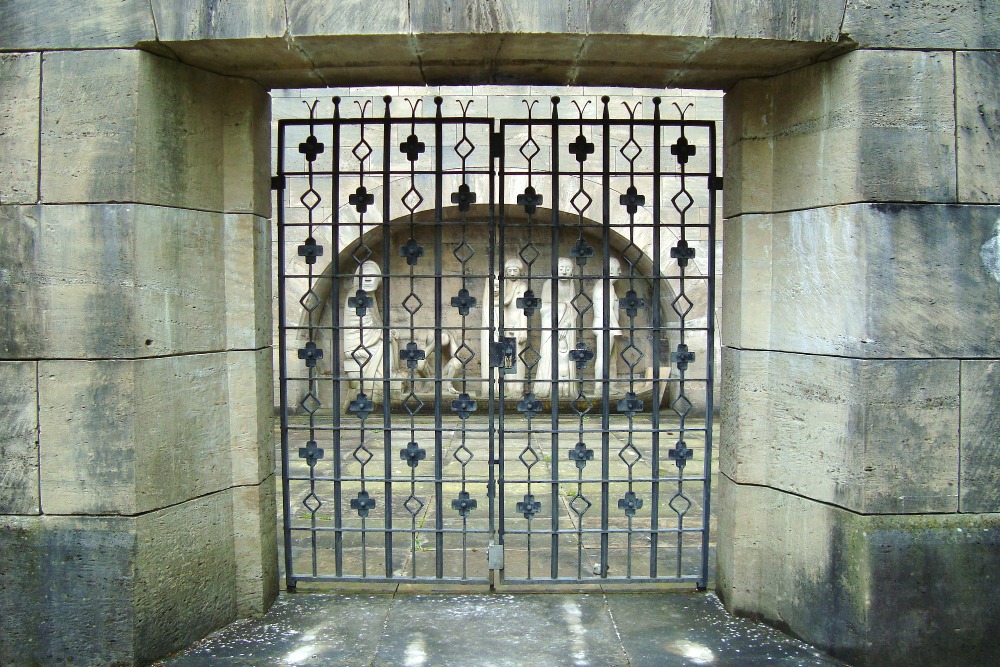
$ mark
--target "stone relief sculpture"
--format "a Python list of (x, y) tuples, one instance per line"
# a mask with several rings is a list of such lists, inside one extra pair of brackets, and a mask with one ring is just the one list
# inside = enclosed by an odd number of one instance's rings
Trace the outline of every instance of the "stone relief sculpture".
[(390, 376), (395, 375), (396, 358), (396, 333), (390, 329), (388, 342), (384, 340), (383, 322), (375, 294), (381, 283), (381, 268), (374, 262), (369, 260), (362, 263), (356, 271), (353, 281), (353, 292), (349, 293), (344, 306), (342, 323), (343, 357), (343, 371), (350, 379), (350, 387), (365, 394), (372, 400), (381, 399), (384, 358), (384, 354), (389, 354)]
[[(508, 394), (524, 395), (523, 383), (525, 371), (520, 355), (527, 341), (527, 319), (522, 309), (517, 307), (517, 300), (522, 297), (527, 289), (527, 282), (523, 280), (524, 264), (520, 259), (514, 258), (506, 260), (502, 278), (496, 276), (485, 286), (483, 304), (492, 303), (493, 321), (499, 332), (498, 337), (509, 337), (515, 339), (517, 364), (514, 372), (506, 375)], [(483, 313), (483, 331), (481, 335), (481, 350), (483, 350), (483, 378), (487, 377), (491, 339), (488, 329), (490, 325), (490, 312), (484, 308)], [(488, 382), (483, 382), (483, 396), (489, 393)], [(500, 316), (502, 310), (503, 316), (503, 331), (500, 330)], [(503, 302), (501, 302), (501, 278), (503, 282)]]
[[(621, 273), (620, 261), (614, 257), (609, 257), (609, 276), (608, 285), (610, 289), (608, 319), (609, 345), (607, 360), (608, 366), (609, 379), (613, 380), (616, 376), (617, 368), (615, 355), (620, 351), (623, 334), (620, 328), (620, 315), (619, 300), (615, 288), (615, 284)], [(595, 380), (602, 380), (604, 373), (605, 356), (603, 347), (604, 343), (604, 280), (598, 280), (594, 286), (592, 295), (593, 303), (593, 318), (592, 329), (596, 338), (595, 357)]]
[[(444, 390), (453, 395), (459, 394), (459, 390), (455, 385), (460, 382), (462, 365), (461, 360), (455, 356), (461, 341), (454, 334), (447, 330), (442, 330), (440, 349), (436, 350), (436, 344), (434, 331), (424, 329), (414, 331), (412, 340), (422, 349), (426, 351), (425, 358), (417, 361), (415, 368), (414, 390), (424, 392), (434, 392), (433, 382), (435, 367), (434, 354), (441, 353), (441, 376), (444, 381)], [(408, 370), (405, 366), (400, 369), (400, 374), (405, 377)]]
[[(552, 280), (545, 280), (540, 295), (542, 299), (541, 318), (543, 328), (540, 343), (538, 368), (533, 386), (533, 391), (537, 397), (548, 397), (551, 392), (551, 380), (554, 376), (561, 380), (576, 380), (576, 364), (569, 359), (569, 353), (577, 344), (578, 313), (571, 303), (574, 296), (572, 275), (573, 265), (571, 258), (559, 257), (558, 264), (556, 302), (552, 303)], [(577, 389), (569, 382), (560, 382), (559, 389), (559, 397), (572, 397)], [(553, 358), (553, 335), (557, 338), (556, 358)]]

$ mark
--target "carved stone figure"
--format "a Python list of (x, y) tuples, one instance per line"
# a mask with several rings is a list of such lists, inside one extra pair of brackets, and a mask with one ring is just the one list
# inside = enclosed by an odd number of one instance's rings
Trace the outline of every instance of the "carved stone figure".
[[(507, 394), (523, 395), (525, 371), (520, 355), (527, 340), (527, 319), (522, 309), (517, 306), (517, 299), (522, 298), (527, 288), (527, 282), (522, 279), (524, 272), (524, 264), (519, 258), (507, 259), (504, 265), (503, 284), (503, 298), (501, 304), (501, 278), (495, 277), (486, 285), (483, 303), (491, 303), (493, 310), (493, 322), (498, 331), (496, 338), (509, 337), (515, 339), (516, 349), (516, 364), (515, 371), (504, 376), (507, 381)], [(483, 355), (483, 378), (488, 377), (488, 369), (490, 344), (494, 337), (490, 333), (490, 312), (484, 308), (483, 313), (483, 330), (481, 336)], [(489, 390), (488, 381), (483, 382), (483, 396), (487, 395)], [(503, 329), (500, 328), (502, 310), (503, 316)]]
[[(572, 277), (573, 265), (571, 258), (560, 257), (558, 261), (558, 274), (556, 278), (556, 302), (552, 303), (552, 280), (546, 280), (540, 293), (542, 304), (541, 310), (542, 332), (539, 353), (539, 361), (533, 387), (534, 394), (539, 397), (548, 397), (551, 392), (551, 378), (556, 377), (562, 381), (559, 385), (559, 397), (572, 397), (576, 390), (572, 383), (565, 380), (576, 380), (577, 365), (569, 359), (569, 353), (577, 344), (578, 313), (570, 301), (575, 297)], [(556, 355), (553, 359), (553, 336), (556, 336)]]
[(381, 399), (385, 354), (389, 354), (390, 377), (395, 375), (396, 357), (395, 331), (389, 331), (389, 341), (384, 340), (383, 322), (375, 293), (381, 283), (381, 268), (373, 261), (369, 260), (362, 263), (356, 271), (353, 281), (353, 291), (349, 292), (344, 306), (342, 323), (343, 359), (344, 374), (351, 378), (350, 387), (365, 394), (372, 400)]
[[(615, 288), (615, 284), (621, 273), (620, 261), (614, 257), (609, 257), (609, 277), (608, 284), (610, 288), (608, 320), (609, 346), (607, 359), (609, 375), (609, 379), (614, 380), (617, 369), (616, 356), (620, 350), (623, 334), (620, 328), (620, 312), (619, 301)], [(599, 381), (603, 378), (605, 365), (604, 344), (604, 280), (597, 280), (593, 290), (593, 312), (594, 316), (592, 327), (596, 339), (595, 356), (595, 379)]]

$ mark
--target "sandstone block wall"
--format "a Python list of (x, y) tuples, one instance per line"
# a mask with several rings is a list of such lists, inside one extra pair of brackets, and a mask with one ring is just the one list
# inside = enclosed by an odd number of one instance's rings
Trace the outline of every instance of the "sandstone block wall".
[(246, 614), (263, 612), (277, 589), (270, 367), (270, 263), (269, 196), (262, 174), (267, 175), (269, 99), (254, 82), (218, 76), (137, 49), (57, 50), (0, 56), (3, 99), (4, 189), (0, 196), (0, 285), (3, 313), (0, 329), (0, 564), (0, 661), (4, 664), (144, 664)]
[(988, 664), (996, 657), (986, 638), (995, 631), (996, 603), (991, 565), (997, 558), (997, 425), (1000, 302), (998, 168), (987, 154), (998, 125), (996, 52), (962, 50), (997, 46), (987, 21), (997, 9), (987, 5), (851, 3), (843, 30), (867, 48), (776, 77), (740, 82), (726, 96), (726, 258), (719, 517), (719, 591), (732, 611), (768, 620), (857, 665)]

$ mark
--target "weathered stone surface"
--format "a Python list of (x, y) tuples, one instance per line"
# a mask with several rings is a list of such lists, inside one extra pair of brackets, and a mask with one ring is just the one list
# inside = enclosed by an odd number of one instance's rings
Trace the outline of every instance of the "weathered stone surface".
[(769, 215), (745, 215), (726, 222), (725, 238), (727, 263), (723, 279), (727, 309), (722, 341), (728, 346), (862, 357), (992, 357), (1000, 347), (1000, 330), (994, 325), (1000, 317), (1000, 232), (997, 228), (997, 209), (986, 206), (860, 204)]
[(119, 205), (79, 205), (0, 208), (5, 233), (0, 240), (6, 263), (0, 289), (18, 307), (0, 328), (0, 355), (10, 358), (65, 357), (88, 358), (125, 357), (223, 349), (226, 334), (224, 242), (223, 214), (123, 204)]
[(278, 560), (275, 484), (275, 479), (272, 475), (257, 486), (238, 486), (233, 489), (233, 518), (236, 577), (236, 612), (241, 616), (263, 614), (276, 597), (278, 590)]
[(286, 20), (284, 4), (281, 0), (255, 0), (251, 2), (228, 2), (224, 0), (194, 0), (183, 2), (175, 0), (150, 0), (156, 22), (157, 36), (160, 41), (200, 40), (205, 39), (234, 39), (284, 36), (286, 29)]
[(800, 69), (771, 79), (742, 81), (727, 95), (724, 127), (726, 164), (729, 174), (724, 195), (726, 217), (743, 213), (781, 211), (861, 201), (955, 202), (954, 80), (951, 54), (895, 51), (858, 51), (827, 62)]
[(37, 389), (36, 362), (0, 362), (0, 514), (39, 514)]
[(1000, 360), (967, 360), (961, 362), (961, 512), (1000, 513), (1000, 407)]
[(727, 608), (737, 614), (763, 620), (859, 667), (891, 666), (990, 665), (995, 661), (995, 634), (998, 630), (996, 569), (1000, 566), (1000, 523), (996, 516), (861, 516), (766, 487), (739, 485), (721, 474), (718, 490), (719, 523), (717, 589)]
[(951, 0), (849, 0), (843, 26), (843, 34), (863, 47), (937, 49), (952, 49), (975, 48), (991, 49), (1000, 48), (1000, 5), (992, 0), (973, 2), (959, 2)]
[(0, 516), (0, 656), (0, 662), (6, 665), (43, 664), (67, 664), (70, 659), (80, 664), (133, 665), (136, 560), (137, 550), (134, 520), (121, 518), (21, 517)]
[[(219, 211), (224, 210), (226, 190), (223, 174), (227, 164), (246, 180), (250, 165), (242, 162), (248, 149), (238, 141), (240, 134), (251, 147), (260, 143), (260, 130), (250, 125), (248, 116), (224, 111), (233, 98), (262, 105), (259, 90), (254, 98), (253, 84), (230, 80), (140, 51), (105, 50), (46, 54), (43, 65), (42, 154), (42, 198), (46, 203), (127, 201)], [(230, 187), (235, 202), (248, 203)], [(262, 185), (247, 178), (247, 190)], [(231, 149), (232, 162), (227, 161), (226, 146)], [(250, 202), (260, 211), (262, 202)]]
[(314, 63), (306, 52), (301, 40), (289, 40), (284, 37), (226, 40), (197, 40), (170, 42), (170, 49), (188, 65), (209, 71), (239, 77), (246, 77), (265, 87), (278, 88), (318, 87), (327, 85), (314, 68)]
[(228, 212), (251, 213), (267, 218), (271, 213), (270, 170), (270, 97), (259, 85), (247, 81), (229, 81), (229, 100), (224, 106), (224, 128), (223, 141), (224, 160), (222, 179), (224, 210)]
[(799, 41), (813, 41), (836, 42), (839, 38), (847, 0), (783, 0), (768, 2), (741, 0), (711, 0), (712, 36)]
[(40, 400), (42, 510), (47, 513), (132, 514), (156, 509), (229, 487), (233, 477), (228, 398), (228, 369), (224, 353), (123, 361), (43, 361), (40, 365)]
[(137, 552), (133, 603), (135, 663), (145, 664), (198, 639), (237, 618), (236, 589), (237, 572), (234, 539), (233, 491), (227, 490), (145, 515), (135, 520)]
[(271, 382), (271, 349), (265, 349), (226, 353), (228, 373), (228, 401), (232, 466), (232, 485), (256, 485), (274, 473), (273, 407), (274, 403)]
[(5, 664), (97, 664), (120, 665), (145, 664), (187, 644), (236, 618), (236, 579), (232, 490), (228, 490), (137, 517), (0, 517), (0, 615), (3, 631), (0, 635), (0, 659)]
[(585, 33), (587, 29), (587, 3), (582, 0), (566, 0), (556, 3), (541, 3), (530, 0), (410, 0), (409, 5), (410, 28), (413, 33), (508, 33), (531, 32), (560, 34), (565, 33)]
[(712, 0), (682, 0), (668, 4), (642, 2), (642, 0), (593, 0), (589, 3), (589, 28), (591, 33), (691, 36), (709, 36), (711, 11), (710, 6)]
[(29, 50), (86, 49), (116, 47), (130, 47), (141, 41), (155, 39), (155, 27), (148, 0), (96, 0), (86, 3), (69, 2), (45, 3), (34, 0), (6, 0), (0, 7), (0, 50)]
[(5, 156), (0, 168), (0, 204), (35, 203), (38, 197), (38, 163), (39, 107), (38, 102), (40, 89), (41, 57), (37, 54), (2, 54), (0, 58), (0, 154)]
[(972, 203), (1000, 203), (1000, 188), (996, 187), (1000, 179), (1000, 52), (961, 52), (956, 54), (956, 85), (958, 124), (957, 144), (958, 148), (958, 193), (960, 201)]
[(769, 486), (854, 511), (868, 513), (954, 512), (958, 510), (959, 436), (959, 362), (955, 360), (864, 360), (724, 348), (722, 389), (725, 414), (721, 430), (720, 470), (737, 482)]
[(0, 206), (0, 255), (3, 259), (3, 266), (0, 270), (0, 303), (4, 304), (5, 316), (0, 319), (0, 359), (14, 359), (36, 356), (37, 338), (41, 333), (44, 310), (41, 291), (36, 284), (35, 275), (40, 231), (36, 207)]
[(403, 34), (410, 32), (408, 0), (344, 0), (334, 3), (318, 3), (313, 0), (286, 0), (290, 34), (295, 37), (307, 35), (358, 35)]
[(230, 349), (254, 349), (269, 345), (271, 341), (271, 228), (269, 220), (251, 215), (226, 214), (225, 219), (225, 289), (226, 311), (226, 347)]

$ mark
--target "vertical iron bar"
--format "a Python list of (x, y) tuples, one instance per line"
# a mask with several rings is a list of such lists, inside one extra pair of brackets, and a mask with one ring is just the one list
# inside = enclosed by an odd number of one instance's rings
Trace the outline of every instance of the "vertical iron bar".
[[(552, 202), (551, 207), (551, 237), (552, 241), (551, 258), (551, 290), (550, 321), (548, 325), (552, 328), (551, 343), (551, 391), (550, 396), (552, 433), (551, 434), (551, 530), (550, 575), (552, 579), (558, 579), (558, 565), (559, 543), (558, 539), (560, 502), (558, 464), (559, 401), (558, 310), (559, 303), (558, 296), (558, 262), (560, 255), (559, 174), (559, 152), (558, 97), (553, 97), (551, 115), (552, 140), (551, 155)], [(543, 321), (542, 328), (547, 325)]]
[(443, 211), (442, 207), (443, 191), (443, 131), (441, 107), (442, 97), (434, 97), (436, 107), (434, 127), (435, 135), (435, 269), (435, 324), (434, 333), (436, 354), (434, 363), (435, 411), (435, 539), (436, 577), (439, 579), (444, 577), (444, 564), (443, 467), (443, 460), (442, 385), (441, 342), (442, 336), (443, 266), (442, 262), (443, 242)]
[(338, 577), (343, 576), (343, 543), (341, 447), (342, 425), (340, 414), (341, 398), (341, 319), (340, 264), (339, 260), (340, 248), (340, 218), (339, 214), (340, 202), (340, 153), (341, 131), (339, 97), (334, 97), (334, 115), (332, 147), (333, 158), (332, 175), (332, 217), (331, 250), (333, 267), (332, 274), (332, 330), (330, 355), (332, 356), (332, 400), (333, 418), (332, 447), (334, 486), (335, 556), (335, 572)]
[(600, 563), (600, 578), (607, 578), (609, 550), (610, 454), (610, 376), (611, 354), (610, 325), (611, 307), (617, 307), (616, 300), (611, 298), (614, 287), (610, 279), (610, 174), (610, 125), (608, 105), (608, 96), (603, 96), (604, 107), (602, 115), (603, 140), (602, 145), (602, 214), (604, 263), (602, 280), (605, 288), (602, 297), (604, 301), (602, 331), (605, 380), (602, 395), (602, 443)]
[[(492, 156), (490, 160), (491, 177), (490, 182), (490, 199), (491, 221), (495, 211), (495, 203), (499, 201), (498, 222), (500, 244), (505, 243), (506, 207), (505, 194), (506, 162), (505, 158), (506, 134), (506, 121), (499, 121), (499, 168), (494, 172), (494, 162)], [(491, 436), (496, 432), (497, 448), (494, 461), (498, 462), (496, 485), (495, 490), (498, 525), (498, 544), (502, 547), (505, 541), (505, 487), (504, 483), (505, 471), (505, 429), (503, 421), (505, 416), (504, 396), (501, 391), (499, 409), (499, 430), (491, 421)], [(492, 387), (495, 377), (496, 369), (490, 364), (489, 374), (491, 407), (495, 398), (495, 394)], [(490, 339), (497, 335), (496, 324), (493, 320), (492, 305), (490, 303)], [(494, 200), (494, 180), (498, 180), (498, 191)], [(504, 573), (502, 569), (499, 574), (499, 583), (503, 583)], [(493, 262), (495, 250), (491, 249), (491, 260)], [(492, 281), (492, 272), (486, 279)], [(491, 143), (493, 125), (491, 120)], [(494, 468), (491, 464), (491, 476)], [(489, 353), (485, 350), (484, 356)]]
[[(278, 284), (279, 359), (279, 390), (280, 412), (283, 513), (284, 552), (286, 585), (287, 589), (295, 589), (296, 583), (293, 571), (291, 540), (290, 484), (288, 416), (288, 395), (287, 380), (288, 374), (286, 354), (287, 339), (286, 326), (286, 292), (285, 243), (285, 198), (286, 186), (277, 190), (278, 205), (277, 209), (278, 243), (277, 256)], [(286, 123), (283, 119), (278, 122), (277, 173), (279, 181), (284, 182), (284, 158)]]
[(650, 536), (650, 578), (657, 578), (659, 525), (660, 445), (660, 406), (662, 395), (660, 382), (662, 321), (661, 304), (661, 218), (661, 132), (660, 97), (654, 97), (653, 154), (653, 186), (652, 196), (653, 218), (653, 256), (652, 313), (653, 333), (652, 337), (653, 353), (653, 384), (651, 424), (652, 430), (652, 466)]
[(384, 202), (382, 214), (383, 266), (383, 306), (382, 310), (383, 326), (382, 340), (383, 352), (382, 356), (383, 370), (383, 444), (385, 501), (384, 514), (385, 576), (390, 579), (393, 575), (392, 536), (392, 517), (391, 400), (391, 385), (390, 373), (392, 354), (390, 312), (391, 264), (391, 204), (389, 196), (391, 181), (390, 173), (391, 155), (391, 113), (390, 109), (391, 97), (387, 95), (383, 99), (385, 106), (383, 124), (383, 166), (382, 183)]

